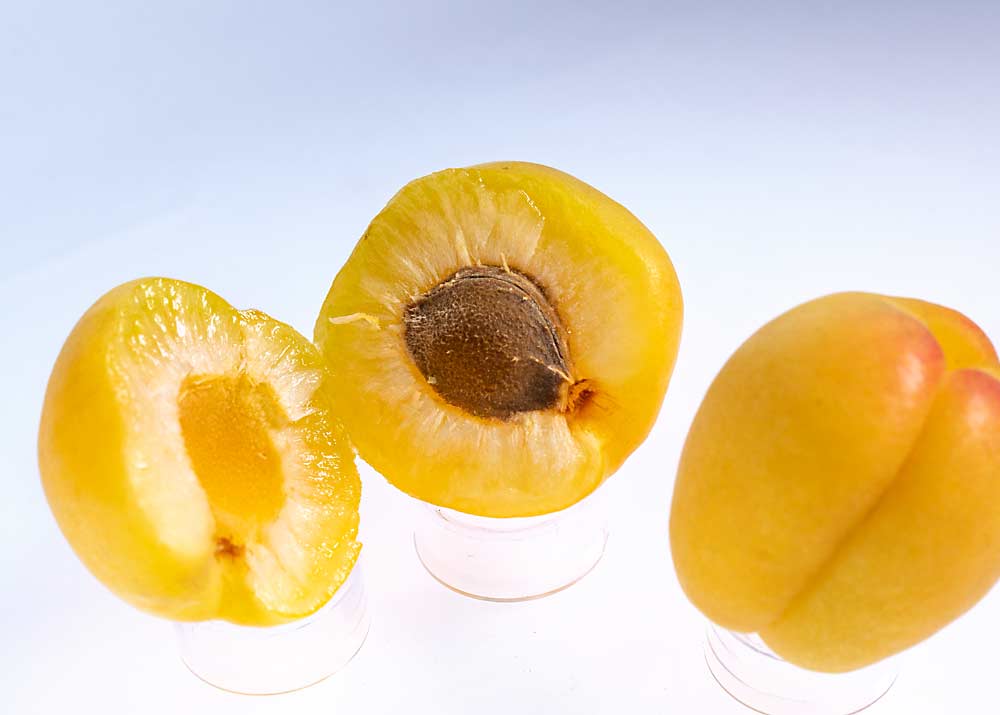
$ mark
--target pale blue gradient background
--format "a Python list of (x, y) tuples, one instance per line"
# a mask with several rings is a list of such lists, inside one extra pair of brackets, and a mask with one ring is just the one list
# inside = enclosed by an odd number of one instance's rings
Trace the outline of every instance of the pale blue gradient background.
[[(1000, 2), (569, 3), (257, 3), (6, 3), (0, 10), (0, 324), (5, 392), (0, 431), (4, 491), (0, 501), (0, 711), (20, 713), (83, 711), (171, 713), (183, 710), (228, 712), (481, 713), (742, 712), (716, 691), (700, 659), (700, 618), (680, 594), (667, 554), (666, 517), (674, 468), (687, 425), (706, 387), (728, 354), (762, 322), (796, 303), (826, 292), (857, 288), (924, 297), (960, 308), (1000, 339)], [(168, 626), (120, 605), (79, 565), (53, 525), (38, 484), (33, 444), (45, 381), (61, 342), (83, 310), (107, 288), (138, 275), (165, 274), (207, 284), (238, 305), (261, 307), (308, 333), (328, 284), (369, 220), (403, 182), (436, 169), (498, 159), (527, 159), (566, 169), (625, 203), (660, 237), (675, 261), (688, 305), (681, 356), (665, 409), (650, 439), (606, 487), (616, 525), (605, 562), (577, 588), (543, 601), (504, 608), (461, 599), (437, 586), (419, 569), (407, 538), (411, 505), (367, 468), (363, 519), (375, 625), (363, 653), (340, 678), (286, 699), (246, 700), (211, 691), (187, 675), (177, 662)], [(989, 712), (997, 707), (993, 646), (1000, 624), (1000, 597), (995, 593), (966, 617), (910, 654), (902, 680), (873, 713)]]

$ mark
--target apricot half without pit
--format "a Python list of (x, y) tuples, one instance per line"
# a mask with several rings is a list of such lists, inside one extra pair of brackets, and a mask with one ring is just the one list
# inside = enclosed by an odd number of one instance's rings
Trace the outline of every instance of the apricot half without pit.
[(146, 611), (177, 620), (223, 619), (246, 625), (272, 625), (308, 615), (326, 603), (351, 572), (361, 546), (356, 542), (360, 485), (351, 448), (332, 410), (330, 379), (317, 348), (291, 328), (256, 310), (239, 311), (203, 287), (170, 279), (150, 278), (123, 284), (100, 298), (77, 323), (56, 361), (45, 396), (38, 442), (41, 477), (48, 501), (62, 531), (82, 562), (119, 597)]

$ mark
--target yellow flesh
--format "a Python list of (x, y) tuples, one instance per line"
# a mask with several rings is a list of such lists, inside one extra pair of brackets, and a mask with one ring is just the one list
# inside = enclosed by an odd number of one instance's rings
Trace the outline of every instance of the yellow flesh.
[(328, 374), (316, 349), (292, 329), (256, 311), (238, 311), (204, 288), (165, 279), (147, 279), (120, 286), (102, 298), (81, 320), (68, 339), (50, 378), (39, 436), (39, 458), (46, 495), (64, 533), (82, 560), (107, 586), (134, 605), (173, 619), (221, 618), (253, 625), (267, 625), (306, 615), (325, 603), (350, 572), (359, 550), (356, 540), (360, 486), (348, 443), (332, 412)]
[(830, 296), (799, 306), (761, 329), (736, 352), (716, 378), (694, 421), (681, 460), (671, 516), (671, 543), (678, 576), (691, 600), (716, 622), (739, 631), (756, 631), (787, 660), (818, 670), (843, 671), (867, 665), (924, 639), (973, 605), (1000, 574), (1000, 513), (985, 507), (1000, 495), (1000, 374), (995, 351), (980, 330), (963, 315), (928, 303), (856, 293)]
[[(439, 172), (406, 185), (374, 220), (334, 282), (316, 324), (315, 337), (335, 377), (342, 413), (360, 454), (400, 489), (426, 501), (476, 514), (498, 517), (535, 515), (567, 507), (593, 491), (642, 442), (656, 418), (673, 366), (680, 335), (682, 307), (676, 276), (664, 249), (633, 215), (603, 194), (559, 171), (531, 164), (505, 163)], [(478, 265), (508, 267), (531, 277), (542, 287), (566, 330), (573, 382), (584, 379), (594, 392), (573, 411), (525, 411), (506, 421), (481, 419), (443, 401), (427, 383), (406, 351), (402, 319), (407, 305), (464, 267)]]

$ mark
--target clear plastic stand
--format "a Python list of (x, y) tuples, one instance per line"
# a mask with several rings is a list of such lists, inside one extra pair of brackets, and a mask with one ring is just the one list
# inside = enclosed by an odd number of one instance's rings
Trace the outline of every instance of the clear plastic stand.
[(367, 637), (370, 622), (363, 576), (358, 563), (330, 601), (313, 615), (288, 624), (261, 628), (235, 625), (224, 621), (177, 623), (176, 627), (182, 659), (189, 669), (202, 680), (221, 689), (242, 694), (261, 695), (289, 692), (318, 683), (344, 667), (360, 649)]
[(413, 539), (419, 559), (430, 574), (444, 585), (464, 595), (485, 600), (509, 602), (539, 598), (564, 589), (580, 580), (594, 568), (603, 555), (608, 536), (607, 505), (599, 490), (581, 502), (563, 511), (530, 518), (485, 518), (422, 503)]
[(736, 633), (709, 623), (705, 651), (709, 669), (722, 688), (735, 699), (753, 710), (770, 715), (849, 715), (863, 711), (884, 696), (896, 680), (899, 670), (899, 659), (891, 658), (862, 669), (840, 674), (830, 674), (811, 671), (793, 665), (775, 655), (758, 636)]

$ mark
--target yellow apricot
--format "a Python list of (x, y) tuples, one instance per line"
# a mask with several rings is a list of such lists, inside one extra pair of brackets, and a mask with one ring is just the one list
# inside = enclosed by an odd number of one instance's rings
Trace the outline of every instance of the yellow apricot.
[(728, 361), (709, 390), (693, 423), (682, 454), (671, 513), (671, 545), (678, 576), (687, 595), (709, 618), (729, 629), (759, 633), (772, 648), (793, 663), (820, 671), (843, 671), (867, 665), (925, 639), (973, 605), (1000, 575), (1000, 561), (991, 545), (1000, 544), (1000, 511), (988, 506), (1000, 488), (1000, 387), (995, 350), (979, 329), (961, 314), (933, 304), (860, 293), (831, 295), (799, 306), (761, 328)]
[(629, 211), (600, 192), (563, 172), (533, 164), (509, 162), (442, 171), (409, 183), (377, 215), (333, 283), (315, 326), (315, 337), (335, 378), (339, 411), (360, 455), (397, 487), (425, 501), (479, 515), (495, 517), (530, 516), (566, 508), (586, 496), (619, 467), (650, 431), (666, 390), (678, 348), (682, 316), (681, 295), (674, 269), (661, 244)]
[(327, 602), (352, 569), (360, 547), (356, 540), (360, 487), (351, 449), (331, 409), (329, 376), (315, 347), (291, 328), (259, 312), (237, 310), (207, 289), (179, 281), (153, 277), (124, 284), (110, 291), (85, 313), (66, 341), (49, 378), (39, 433), (39, 464), (46, 496), (62, 531), (84, 564), (113, 592), (136, 607), (178, 621), (219, 618), (250, 625), (268, 625), (308, 615)]

